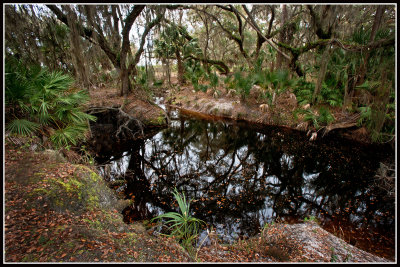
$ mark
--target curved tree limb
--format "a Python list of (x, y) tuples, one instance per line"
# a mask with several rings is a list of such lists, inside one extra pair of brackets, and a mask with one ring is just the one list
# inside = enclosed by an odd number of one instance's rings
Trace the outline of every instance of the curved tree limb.
[(138, 63), (141, 55), (144, 50), (144, 46), (146, 39), (147, 36), (151, 29), (160, 22), (163, 18), (165, 13), (165, 9), (163, 9), (157, 16), (155, 19), (148, 24), (146, 26), (142, 35), (140, 45), (138, 50), (135, 54), (133, 63), (130, 64), (129, 69), (129, 73), (131, 73)]
[[(80, 24), (77, 25), (80, 35), (85, 38), (92, 42), (92, 43), (97, 43), (101, 48), (106, 54), (113, 64), (116, 66), (118, 65), (117, 58), (117, 54), (114, 52), (112, 50), (109, 46), (105, 38), (100, 38), (103, 36), (99, 35), (98, 34), (98, 38), (97, 42), (93, 41), (94, 34), (93, 30), (84, 26)], [(59, 20), (69, 27), (71, 26), (68, 22), (67, 16), (55, 5), (46, 5), (56, 16)]]
[(221, 67), (224, 71), (220, 73), (227, 75), (230, 71), (228, 66), (223, 62), (218, 60), (214, 60), (206, 58), (202, 58), (196, 57), (192, 55), (188, 56), (187, 56), (183, 59), (187, 59), (189, 58), (200, 61), (204, 62)]
[[(202, 12), (215, 20), (222, 30), (227, 34), (230, 39), (237, 43), (238, 46), (240, 51), (245, 59), (250, 63), (249, 61), (249, 57), (243, 46), (243, 42), (242, 38), (235, 35), (230, 31), (224, 27), (219, 19), (214, 15), (210, 13), (205, 11), (206, 10), (199, 9), (195, 7), (187, 7), (187, 9), (191, 9)], [(234, 12), (232, 11), (231, 11), (233, 7), (232, 6), (228, 8), (227, 7), (221, 8), (224, 10)], [(239, 32), (240, 34), (240, 29)]]
[(257, 24), (252, 16), (244, 4), (243, 7), (245, 11), (248, 16), (248, 18), (247, 18), (237, 10), (238, 14), (248, 21), (248, 23), (257, 31), (255, 32), (259, 33), (276, 51), (286, 58), (286, 59), (291, 60), (291, 57), (289, 56), (279, 49), (278, 48), (270, 39), (263, 35)]

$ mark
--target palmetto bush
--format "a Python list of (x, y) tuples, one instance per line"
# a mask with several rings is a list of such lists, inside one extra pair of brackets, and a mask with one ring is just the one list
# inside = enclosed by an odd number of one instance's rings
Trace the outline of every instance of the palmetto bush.
[(71, 90), (71, 86), (74, 81), (70, 76), (61, 72), (50, 72), (49, 70), (38, 67), (28, 67), (14, 59), (10, 59), (6, 61), (5, 80), (6, 127), (5, 129), (10, 133), (25, 135), (43, 134), (48, 133), (50, 139), (55, 147), (66, 146), (70, 144), (74, 144), (83, 139), (88, 128), (88, 120), (95, 120), (95, 117), (82, 111), (81, 105), (89, 99), (88, 94), (84, 91)]
[(299, 113), (304, 115), (304, 121), (308, 121), (312, 123), (316, 130), (320, 129), (321, 127), (326, 126), (333, 122), (335, 119), (333, 115), (331, 113), (328, 108), (322, 106), (322, 107), (319, 108), (319, 112), (318, 113), (314, 113), (311, 109), (298, 109), (294, 112), (294, 116), (297, 117)]

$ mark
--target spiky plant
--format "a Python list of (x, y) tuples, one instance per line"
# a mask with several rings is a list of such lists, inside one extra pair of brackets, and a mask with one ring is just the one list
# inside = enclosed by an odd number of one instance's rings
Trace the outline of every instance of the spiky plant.
[(302, 114), (304, 115), (303, 119), (305, 120), (303, 121), (310, 121), (314, 127), (317, 130), (324, 126), (328, 125), (336, 119), (333, 116), (327, 108), (323, 106), (319, 108), (319, 110), (318, 114), (316, 114), (310, 109), (305, 109), (307, 110), (302, 109), (298, 109), (293, 113), (296, 119), (298, 114)]
[(189, 251), (193, 248), (193, 243), (198, 235), (198, 232), (202, 224), (206, 223), (205, 222), (190, 215), (190, 201), (186, 201), (185, 195), (178, 192), (176, 188), (175, 188), (173, 193), (174, 197), (178, 203), (179, 209), (180, 212), (170, 212), (154, 217), (151, 222), (158, 220), (163, 221), (164, 218), (166, 220), (162, 223), (167, 226), (167, 228), (170, 232), (167, 236), (175, 237), (179, 241), (180, 241), (183, 247)]
[(240, 95), (242, 100), (245, 100), (246, 98), (250, 93), (250, 91), (255, 81), (254, 76), (252, 73), (248, 73), (246, 77), (243, 71), (238, 71), (234, 73), (233, 77), (232, 84), (238, 95)]

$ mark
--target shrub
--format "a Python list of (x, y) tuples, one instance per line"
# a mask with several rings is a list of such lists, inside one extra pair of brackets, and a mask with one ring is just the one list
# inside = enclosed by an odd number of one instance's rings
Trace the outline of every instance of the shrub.
[(300, 106), (307, 105), (305, 104), (311, 103), (312, 97), (312, 95), (314, 91), (315, 86), (314, 83), (308, 82), (303, 78), (299, 78), (301, 79), (297, 80), (296, 85), (294, 88), (294, 95), (295, 93), (297, 99)]
[(315, 114), (311, 109), (299, 109), (294, 112), (295, 117), (297, 117), (297, 114), (304, 114), (304, 121), (311, 121), (313, 125), (317, 130), (321, 128), (322, 126), (326, 126), (328, 125), (335, 120), (334, 116), (330, 113), (329, 109), (328, 109), (324, 107), (320, 107), (319, 112), (319, 114)]
[(6, 130), (11, 133), (15, 133), (28, 136), (33, 134), (50, 132), (50, 139), (56, 147), (65, 146), (71, 143), (75, 145), (78, 141), (85, 138), (85, 133), (88, 128), (88, 120), (94, 121), (95, 117), (82, 111), (81, 105), (89, 99), (88, 93), (82, 90), (80, 91), (69, 89), (74, 81), (70, 76), (59, 72), (51, 72), (46, 69), (42, 69), (39, 67), (27, 67), (22, 63), (12, 59), (6, 63), (6, 72), (5, 91), (8, 123), (6, 125)]

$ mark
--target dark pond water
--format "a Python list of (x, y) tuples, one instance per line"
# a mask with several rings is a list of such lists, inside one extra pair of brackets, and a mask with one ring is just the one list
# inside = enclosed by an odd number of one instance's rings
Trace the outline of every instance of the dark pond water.
[(109, 163), (100, 167), (107, 180), (125, 179), (124, 185), (115, 188), (129, 198), (134, 198), (134, 203), (123, 211), (126, 222), (149, 219), (159, 214), (173, 210), (177, 211), (177, 206), (171, 193), (175, 187), (193, 201), (190, 206), (194, 216), (203, 220), (213, 227), (225, 242), (257, 234), (265, 223), (275, 221), (293, 223), (301, 221), (306, 217), (315, 216), (327, 230), (341, 236), (347, 241), (361, 248), (382, 256), (394, 257), (395, 213), (394, 199), (387, 196), (385, 191), (374, 185), (374, 177), (381, 161), (395, 156), (382, 147), (362, 145), (330, 135), (311, 143), (305, 133), (277, 127), (261, 127), (232, 122), (204, 120), (177, 114), (170, 127), (150, 133), (146, 139), (133, 141), (111, 155), (106, 155), (102, 158), (96, 158), (99, 165)]

